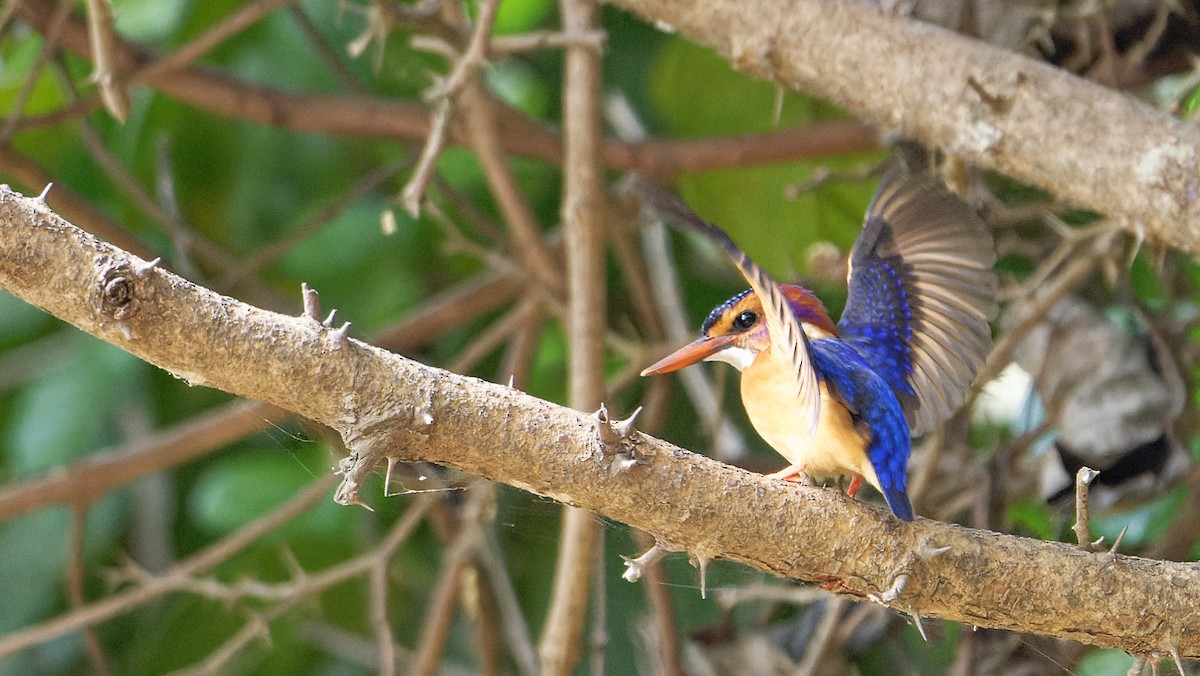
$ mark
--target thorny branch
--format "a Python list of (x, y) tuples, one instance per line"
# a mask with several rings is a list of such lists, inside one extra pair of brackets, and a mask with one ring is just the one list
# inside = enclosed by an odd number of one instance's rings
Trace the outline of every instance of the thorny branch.
[[(594, 456), (595, 433), (586, 416), (495, 385), (429, 368), (351, 339), (333, 341), (332, 330), (303, 319), (260, 311), (196, 286), (158, 268), (140, 277), (122, 274), (145, 264), (67, 225), (36, 200), (0, 192), (0, 286), (90, 332), (192, 381), (280, 405), (339, 430), (353, 454), (343, 464), (340, 501), (358, 500), (358, 484), (388, 454), (402, 459), (434, 461), (583, 507), (630, 524), (702, 559), (725, 558), (780, 575), (818, 582), (842, 596), (859, 600), (888, 591), (902, 573), (908, 582), (889, 605), (926, 616), (1068, 638), (1139, 654), (1179, 652), (1184, 658), (1200, 657), (1200, 632), (1190, 618), (1200, 574), (1194, 566), (1108, 553), (1089, 553), (1072, 546), (967, 529), (926, 520), (900, 525), (877, 508), (819, 488), (787, 485), (720, 464), (642, 434), (636, 466), (614, 473)], [(99, 609), (52, 626), (78, 628), (126, 607), (130, 599), (119, 594), (96, 604)], [(0, 641), (0, 654), (18, 650), (49, 630), (40, 626)], [(213, 556), (205, 553), (188, 568), (203, 567)], [(932, 547), (941, 553), (933, 558), (913, 555)], [(294, 369), (296, 363), (322, 365), (319, 369)], [(1149, 608), (1155, 622), (1144, 623)]]

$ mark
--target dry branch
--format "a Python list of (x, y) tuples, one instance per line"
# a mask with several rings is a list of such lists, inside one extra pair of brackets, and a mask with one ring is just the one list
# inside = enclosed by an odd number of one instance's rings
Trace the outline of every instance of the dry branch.
[(881, 10), (877, 4), (858, 1), (780, 0), (617, 0), (613, 2), (718, 51), (741, 71), (831, 100), (866, 120), (977, 164), (1041, 187), (1064, 200), (1119, 219), (1126, 228), (1200, 254), (1200, 130), (1120, 92), (1106, 89), (1039, 61)]
[[(606, 187), (600, 160), (601, 119), (600, 51), (583, 43), (568, 47), (564, 67), (563, 111), (564, 115), (564, 181), (562, 211), (567, 269), (568, 403), (579, 410), (600, 405), (605, 395), (604, 366), (604, 343), (606, 312), (604, 253), (608, 209)], [(592, 587), (605, 579), (595, 575), (603, 547), (603, 527), (588, 511), (566, 507), (563, 515), (550, 604), (538, 649), (543, 676), (569, 676), (582, 655), (589, 596), (597, 601), (592, 613), (595, 618), (604, 618), (603, 591)], [(559, 6), (565, 33), (580, 33), (597, 29), (599, 11), (587, 0), (560, 0)], [(601, 665), (594, 660), (593, 669)]]
[(774, 481), (711, 460), (647, 436), (636, 436), (636, 462), (618, 471), (600, 450), (592, 418), (501, 386), (431, 368), (349, 338), (312, 320), (259, 310), (190, 283), (107, 244), (63, 221), (39, 201), (0, 191), (0, 287), (75, 325), (191, 381), (271, 403), (338, 429), (351, 449), (339, 495), (344, 503), (358, 498), (357, 483), (386, 456), (439, 463), (591, 510), (644, 530), (674, 549), (686, 550), (703, 559), (724, 558), (784, 577), (815, 582), (845, 597), (860, 600), (886, 593), (901, 574), (909, 578), (902, 592), (886, 604), (896, 609), (970, 624), (1057, 636), (1149, 656), (1179, 652), (1184, 658), (1200, 658), (1200, 617), (1194, 601), (1200, 591), (1200, 566), (1144, 559), (971, 529), (920, 519), (911, 524), (898, 523), (877, 506), (846, 500), (837, 492)]

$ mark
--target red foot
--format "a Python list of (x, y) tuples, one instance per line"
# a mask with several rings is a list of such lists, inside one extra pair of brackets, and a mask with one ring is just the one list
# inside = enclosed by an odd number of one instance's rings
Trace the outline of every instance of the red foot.
[(855, 476), (852, 480), (847, 490), (847, 496), (854, 497), (861, 487), (863, 480), (863, 476)]

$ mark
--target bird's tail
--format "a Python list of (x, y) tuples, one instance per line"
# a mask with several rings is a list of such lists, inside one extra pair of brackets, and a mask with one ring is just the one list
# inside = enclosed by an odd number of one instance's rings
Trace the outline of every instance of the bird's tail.
[(910, 501), (904, 488), (895, 486), (889, 486), (881, 490), (886, 502), (893, 513), (896, 517), (904, 521), (912, 521), (914, 518), (914, 512)]

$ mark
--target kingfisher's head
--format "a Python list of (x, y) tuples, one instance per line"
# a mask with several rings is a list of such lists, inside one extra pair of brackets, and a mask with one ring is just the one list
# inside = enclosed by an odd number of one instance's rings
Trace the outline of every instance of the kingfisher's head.
[[(751, 289), (738, 294), (716, 307), (702, 325), (702, 337), (676, 351), (642, 371), (641, 375), (648, 376), (674, 371), (701, 361), (725, 361), (742, 370), (754, 362), (758, 355), (769, 348), (770, 340), (761, 301)], [(822, 303), (812, 292), (798, 285), (781, 284), (780, 287), (791, 308), (811, 338), (836, 335), (837, 330)]]

